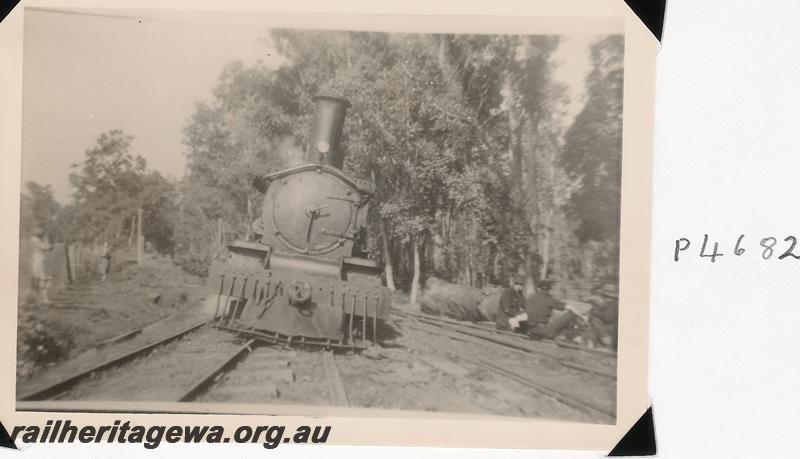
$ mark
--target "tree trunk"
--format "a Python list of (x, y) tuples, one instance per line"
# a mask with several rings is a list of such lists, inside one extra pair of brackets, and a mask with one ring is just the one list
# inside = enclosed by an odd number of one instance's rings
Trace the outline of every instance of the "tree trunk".
[[(528, 196), (522, 182), (523, 161), (522, 133), (523, 121), (517, 107), (519, 96), (515, 87), (511, 66), (515, 59), (516, 47), (513, 41), (509, 50), (509, 60), (504, 76), (505, 103), (506, 107), (509, 133), (509, 158), (511, 166), (511, 198), (514, 206), (521, 215), (512, 215), (512, 219), (520, 218), (529, 223), (535, 221), (535, 217), (528, 214), (529, 210), (525, 204)], [(530, 234), (523, 255), (523, 263), (525, 282), (525, 291), (526, 297), (532, 295), (535, 291), (536, 286), (533, 253), (537, 246), (535, 234)], [(534, 174), (529, 179), (529, 190), (536, 190)]]
[(441, 273), (445, 271), (446, 264), (445, 260), (444, 249), (444, 244), (443, 237), (439, 234), (433, 234), (432, 237), (431, 264), (435, 272)]
[(541, 279), (547, 278), (550, 264), (550, 252), (549, 248), (550, 240), (549, 233), (545, 231), (542, 242), (541, 263), (539, 277)]
[[(474, 287), (477, 279), (476, 267), (474, 264), (475, 257), (472, 251), (474, 242), (478, 240), (478, 225), (476, 220), (472, 218), (470, 226), (470, 235), (467, 244), (467, 260), (469, 276), (469, 285)], [(477, 246), (477, 249), (480, 254), (480, 246)]]
[(472, 260), (471, 253), (469, 244), (466, 248), (466, 282), (471, 288), (473, 285), (473, 279)]
[(67, 280), (69, 284), (73, 284), (75, 281), (75, 276), (73, 262), (73, 258), (70, 253), (71, 247), (69, 241), (64, 241), (65, 252), (65, 256), (67, 276)]
[(449, 52), (449, 40), (448, 36), (444, 34), (436, 35), (438, 41), (437, 45), (437, 62), (442, 75), (443, 80), (450, 86), (454, 87), (458, 87), (458, 83), (454, 68), (453, 67), (448, 58)]
[(382, 239), (383, 250), (384, 254), (383, 258), (384, 260), (384, 270), (386, 282), (386, 287), (394, 292), (396, 288), (394, 281), (394, 279), (391, 250), (388, 237), (385, 230)]
[(345, 58), (347, 69), (352, 69), (351, 47), (352, 49), (351, 40), (351, 36), (349, 31), (345, 31), (344, 35), (345, 39), (344, 49), (345, 51)]
[(430, 235), (431, 241), (431, 256), (430, 265), (435, 273), (440, 273), (444, 272), (446, 265), (445, 254), (446, 234), (447, 230), (445, 213), (440, 210), (436, 211), (435, 219), (438, 224), (434, 232)]
[(135, 232), (136, 224), (136, 217), (134, 214), (131, 218), (131, 223), (128, 241), (128, 248), (131, 248), (133, 244), (133, 240)]
[(537, 283), (535, 277), (534, 255), (529, 249), (525, 253), (524, 267), (525, 271), (525, 297), (527, 298), (532, 295), (536, 292), (536, 285)]
[(246, 229), (246, 235), (245, 240), (249, 241), (251, 236), (251, 223), (253, 219), (252, 218), (252, 207), (250, 198), (248, 195), (247, 200), (247, 218), (245, 223)]
[(418, 299), (420, 287), (420, 251), (418, 237), (414, 237), (412, 240), (413, 254), (413, 275), (411, 284), (410, 299), (410, 304), (416, 308), (418, 308)]
[(139, 208), (138, 211), (137, 222), (138, 220), (137, 231), (137, 264), (142, 266), (144, 254), (144, 241), (142, 225), (143, 225), (142, 208)]
[(507, 117), (509, 133), (509, 149), (508, 153), (511, 166), (511, 183), (512, 197), (518, 200), (523, 197), (522, 188), (522, 122), (516, 107), (517, 94), (514, 88), (511, 72), (507, 69), (504, 83), (506, 95)]
[(548, 277), (551, 266), (556, 270), (557, 266), (550, 260), (558, 259), (558, 246), (554, 243), (557, 239), (554, 226), (554, 221), (557, 204), (555, 196), (556, 179), (556, 147), (549, 146), (547, 159), (542, 165), (545, 169), (548, 180), (547, 185), (550, 191), (543, 203), (547, 208), (539, 210), (540, 214), (544, 214), (544, 221), (540, 228), (542, 234), (540, 251), (542, 258), (542, 264), (540, 272), (540, 278)]

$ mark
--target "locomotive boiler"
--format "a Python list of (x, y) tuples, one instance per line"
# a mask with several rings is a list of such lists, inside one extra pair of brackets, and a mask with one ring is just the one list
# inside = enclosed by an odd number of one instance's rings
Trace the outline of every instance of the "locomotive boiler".
[(209, 304), (219, 327), (272, 343), (320, 346), (328, 348), (360, 349), (378, 341), (379, 329), (387, 317), (392, 293), (381, 284), (382, 265), (366, 256), (365, 244), (367, 211), (374, 192), (373, 184), (343, 173), (344, 157), (340, 142), (349, 101), (325, 95), (314, 97), (315, 113), (305, 164), (256, 178), (252, 184), (264, 195), (260, 221), (253, 222), (260, 232), (256, 241), (236, 241), (228, 245), (229, 259), (214, 261), (208, 272)]

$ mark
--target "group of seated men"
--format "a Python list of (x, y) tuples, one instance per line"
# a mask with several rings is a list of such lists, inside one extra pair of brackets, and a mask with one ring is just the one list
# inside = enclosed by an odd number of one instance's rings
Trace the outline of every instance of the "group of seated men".
[[(550, 293), (554, 283), (549, 280), (537, 281), (536, 292), (526, 298), (523, 293), (524, 289), (521, 279), (515, 279), (512, 287), (504, 289), (500, 295), (495, 320), (498, 329), (522, 332), (535, 339), (553, 339), (569, 329), (576, 323), (577, 316), (566, 303), (553, 297)], [(588, 322), (590, 330), (584, 335), (600, 334), (595, 337), (589, 337), (591, 341), (598, 340), (609, 346), (616, 346), (617, 295), (613, 288), (606, 286), (596, 292), (599, 296), (591, 309)]]
[(589, 291), (567, 293), (567, 296), (580, 298), (560, 300), (550, 295), (555, 282), (547, 279), (535, 280), (536, 290), (525, 296), (522, 276), (514, 276), (510, 287), (489, 291), (463, 285), (449, 283), (433, 277), (427, 279), (425, 291), (420, 301), (420, 311), (433, 315), (442, 315), (458, 320), (477, 322), (493, 321), (498, 329), (526, 334), (533, 339), (562, 339), (592, 347), (598, 345), (616, 348), (618, 303), (618, 289), (615, 281)]
[[(550, 295), (553, 282), (546, 280), (539, 281), (535, 293), (526, 299), (523, 294), (524, 286), (520, 280), (515, 280), (513, 286), (503, 290), (500, 296), (496, 319), (497, 328), (503, 330), (516, 330), (524, 332), (534, 338), (552, 339), (568, 326), (574, 316), (571, 312), (565, 310), (566, 304)], [(551, 321), (552, 310), (565, 311), (561, 316), (562, 320)]]

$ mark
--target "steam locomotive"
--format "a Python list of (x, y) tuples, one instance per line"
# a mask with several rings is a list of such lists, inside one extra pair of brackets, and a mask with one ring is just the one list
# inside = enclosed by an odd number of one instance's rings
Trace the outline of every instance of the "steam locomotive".
[(342, 171), (344, 155), (339, 145), (349, 102), (337, 97), (322, 95), (313, 98), (315, 111), (311, 137), (305, 164), (256, 178), (252, 184), (264, 195), (261, 219), (253, 224), (261, 230), (257, 241), (236, 241), (228, 245), (229, 259), (211, 262), (207, 284), (209, 304), (218, 327), (271, 343), (345, 349), (362, 349), (378, 340), (380, 326), (387, 317), (391, 301), (391, 292), (381, 284), (382, 265), (366, 256), (365, 243), (368, 206), (374, 194), (374, 185), (350, 176)]

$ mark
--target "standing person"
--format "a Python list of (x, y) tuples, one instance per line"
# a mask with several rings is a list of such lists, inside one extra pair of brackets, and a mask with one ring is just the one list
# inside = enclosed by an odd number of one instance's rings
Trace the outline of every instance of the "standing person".
[(31, 252), (32, 280), (32, 286), (34, 291), (35, 301), (41, 304), (51, 304), (47, 292), (51, 279), (45, 271), (44, 263), (45, 259), (45, 252), (52, 250), (52, 247), (47, 239), (45, 229), (37, 226), (34, 230), (34, 234), (29, 241), (29, 245)]
[[(566, 304), (550, 295), (553, 282), (549, 280), (541, 280), (538, 284), (537, 292), (526, 299), (527, 319), (528, 328), (527, 332), (530, 337), (536, 339), (553, 339), (571, 323), (575, 316), (571, 311), (565, 309)], [(565, 311), (554, 320), (551, 320), (553, 310)]]
[(518, 316), (525, 312), (524, 308), (523, 285), (520, 279), (514, 278), (512, 285), (503, 290), (500, 296), (495, 321), (497, 330), (509, 330), (518, 328), (519, 321)]
[(108, 274), (110, 270), (111, 252), (108, 242), (104, 242), (102, 253), (100, 260), (100, 264), (99, 268), (101, 275), (101, 281), (105, 281)]

